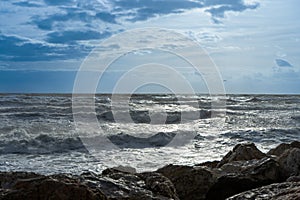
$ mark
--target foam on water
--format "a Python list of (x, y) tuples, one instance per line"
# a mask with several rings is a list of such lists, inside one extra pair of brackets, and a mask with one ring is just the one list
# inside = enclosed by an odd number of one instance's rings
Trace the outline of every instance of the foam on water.
[[(96, 115), (99, 121), (99, 131), (86, 129), (80, 131), (75, 127), (72, 110), (72, 97), (68, 95), (11, 95), (1, 94), (0, 102), (0, 170), (22, 170), (35, 171), (41, 173), (55, 173), (59, 172), (80, 173), (87, 170), (100, 171), (107, 167), (121, 164), (134, 166), (138, 171), (153, 170), (168, 163), (191, 165), (210, 160), (219, 159), (238, 143), (243, 142), (253, 142), (265, 152), (282, 142), (289, 142), (300, 139), (300, 100), (299, 96), (245, 95), (232, 95), (225, 97), (227, 106), (223, 108), (211, 107), (211, 102), (218, 98), (205, 95), (180, 95), (180, 103), (174, 95), (133, 95), (129, 104), (132, 122), (120, 120), (116, 122), (111, 111), (111, 100), (109, 95), (99, 95), (95, 96)], [(82, 139), (92, 140), (102, 133), (121, 149), (107, 151), (91, 152)], [(174, 147), (167, 145), (175, 135), (193, 134), (197, 136), (183, 145)], [(150, 115), (162, 113), (166, 113), (166, 123), (151, 121)], [(85, 103), (84, 96), (80, 96), (82, 103), (78, 109), (86, 115), (93, 114)], [(213, 122), (225, 117), (225, 124), (221, 127), (212, 127)], [(181, 121), (182, 114), (199, 117), (197, 119)], [(124, 111), (121, 107), (127, 105), (119, 104), (120, 108), (116, 108), (115, 114), (122, 116)], [(212, 111), (217, 114), (211, 118)]]

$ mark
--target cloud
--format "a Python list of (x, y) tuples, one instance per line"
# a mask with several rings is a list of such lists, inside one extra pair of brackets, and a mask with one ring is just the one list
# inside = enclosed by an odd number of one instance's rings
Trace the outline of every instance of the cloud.
[(293, 65), (291, 65), (288, 61), (281, 59), (275, 59), (275, 63), (276, 63), (278, 67), (293, 67)]
[(157, 16), (170, 14), (183, 13), (184, 11), (196, 8), (205, 8), (205, 11), (211, 14), (212, 18), (215, 23), (220, 23), (225, 16), (225, 12), (230, 11), (241, 12), (247, 9), (256, 9), (259, 5), (258, 3), (250, 4), (240, 0), (200, 0), (196, 1), (184, 0), (113, 0), (108, 3), (105, 3), (110, 5), (105, 7), (103, 2), (95, 1), (88, 3), (80, 1), (70, 0), (44, 0), (47, 5), (55, 6), (65, 13), (61, 14), (55, 14), (41, 17), (36, 15), (31, 22), (36, 24), (38, 28), (45, 30), (52, 30), (54, 24), (58, 22), (75, 21), (79, 21), (90, 24), (95, 22), (93, 20), (99, 20), (111, 24), (117, 24), (117, 21), (121, 21), (124, 19), (131, 22), (144, 21)]
[(73, 0), (44, 0), (45, 3), (49, 5), (68, 5), (73, 4), (76, 2)]
[(127, 20), (133, 22), (146, 20), (157, 15), (169, 14), (176, 13), (181, 13), (185, 10), (202, 7), (202, 5), (201, 1), (176, 0), (116, 0), (114, 1), (113, 2), (114, 6), (116, 7), (118, 11), (126, 11), (130, 10), (132, 11), (129, 15)]
[(34, 2), (26, 1), (22, 1), (20, 2), (14, 2), (13, 5), (15, 5), (23, 7), (40, 7), (43, 5), (39, 4), (38, 4)]
[(63, 9), (67, 11), (67, 13), (50, 15), (45, 17), (34, 16), (32, 19), (32, 24), (34, 24), (39, 28), (43, 30), (53, 30), (53, 25), (58, 22), (63, 23), (67, 22), (68, 21), (74, 21), (72, 22), (78, 21), (82, 22), (86, 24), (92, 24), (94, 20), (101, 20), (108, 23), (112, 24), (116, 24), (116, 16), (112, 14), (105, 12), (98, 12), (95, 14), (91, 14), (85, 11), (79, 10), (80, 9), (69, 8), (65, 8)]
[(73, 31), (53, 32), (48, 34), (47, 42), (54, 43), (76, 43), (76, 41), (89, 40), (98, 39), (102, 39), (107, 37), (111, 35), (111, 33), (107, 31), (102, 32), (102, 33), (95, 31), (87, 30), (89, 31)]
[(206, 12), (210, 13), (212, 17), (213, 22), (216, 23), (221, 23), (221, 19), (225, 18), (225, 13), (229, 11), (237, 12), (241, 12), (246, 10), (249, 9), (257, 9), (259, 5), (259, 3), (255, 3), (249, 4), (247, 2), (240, 0), (207, 0), (204, 5), (211, 8), (206, 9)]
[(43, 61), (48, 60), (63, 59), (80, 58), (86, 55), (88, 52), (84, 47), (78, 44), (74, 45), (64, 46), (52, 45), (45, 42), (35, 41), (25, 38), (15, 36), (7, 35), (0, 34), (0, 60), (3, 61)]
[[(224, 13), (228, 11), (233, 11), (240, 12), (246, 9), (254, 9), (259, 4), (246, 4), (240, 0), (154, 0), (116, 0), (106, 1), (92, 0), (88, 1), (78, 0), (46, 0), (42, 1), (24, 0), (19, 1), (15, 0), (5, 2), (0, 10), (1, 14), (1, 26), (6, 28), (2, 34), (0, 31), (0, 59), (6, 61), (26, 61), (59, 60), (79, 58), (87, 54), (92, 47), (88, 41), (93, 40), (100, 40), (120, 31), (126, 29), (125, 25), (129, 22), (134, 23), (140, 21), (144, 21), (157, 16), (182, 13), (188, 10), (196, 8), (204, 8), (213, 16), (211, 17), (219, 20), (224, 17)], [(12, 10), (14, 13), (7, 13), (7, 10)], [(11, 18), (16, 14), (17, 18)]]

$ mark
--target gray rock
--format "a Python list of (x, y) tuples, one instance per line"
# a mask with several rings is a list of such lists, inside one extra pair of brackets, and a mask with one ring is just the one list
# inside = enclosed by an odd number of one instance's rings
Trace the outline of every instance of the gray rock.
[(298, 148), (293, 148), (291, 149), (285, 150), (278, 158), (277, 160), (280, 166), (282, 167), (284, 175), (287, 178), (291, 176), (296, 176), (300, 175), (300, 149)]
[(159, 194), (165, 197), (168, 197), (175, 200), (179, 200), (178, 196), (177, 195), (176, 190), (172, 182), (167, 178), (159, 173), (151, 172), (145, 172), (138, 175), (144, 180), (146, 188), (157, 194)]
[(87, 199), (92, 200), (104, 200), (108, 199), (113, 200), (138, 200), (142, 199), (149, 200), (179, 200), (175, 188), (170, 180), (160, 174), (151, 172), (139, 174), (119, 171), (118, 169), (114, 169), (110, 170), (106, 170), (106, 174), (101, 174), (99, 175), (89, 172), (84, 173), (80, 175), (61, 174), (46, 176), (32, 173), (18, 172), (6, 172), (0, 173), (1, 188), (0, 189), (0, 200), (5, 199), (15, 200), (20, 199), (41, 200), (48, 199), (75, 200), (83, 200)]
[(156, 171), (173, 181), (176, 190), (178, 195), (181, 200), (192, 200), (190, 199), (197, 200), (204, 199), (206, 198), (206, 194), (214, 182), (214, 178), (212, 173), (206, 168), (202, 167), (195, 167), (175, 165), (168, 165)]
[(81, 200), (85, 199), (98, 200), (107, 200), (106, 196), (97, 188), (90, 188), (86, 185), (75, 178), (71, 178), (66, 175), (48, 176), (44, 176), (31, 173), (17, 172), (12, 173), (1, 173), (1, 182), (0, 199), (11, 200), (27, 199), (34, 200), (63, 199), (61, 200)]
[(133, 199), (158, 200), (162, 199), (163, 200), (179, 200), (176, 194), (174, 185), (165, 177), (159, 174), (151, 172), (142, 174), (119, 171), (117, 168), (112, 168), (103, 171), (102, 175), (98, 175), (91, 173), (86, 173), (81, 175), (85, 180), (90, 182), (90, 187), (100, 188), (101, 191), (110, 199), (116, 199), (120, 200), (124, 199)]
[(273, 159), (269, 158), (264, 158), (260, 160), (253, 160), (245, 162), (239, 161), (234, 162), (223, 165), (221, 169), (217, 170), (213, 170), (216, 176), (218, 177), (215, 183), (209, 190), (206, 196), (207, 199), (217, 200), (220, 199), (224, 199), (238, 193), (258, 187), (276, 182), (282, 181), (281, 169), (277, 162)]
[(280, 156), (282, 154), (287, 150), (294, 148), (299, 148), (300, 150), (300, 143), (299, 141), (295, 141), (289, 144), (283, 143), (279, 145), (275, 148), (270, 150), (267, 154), (270, 155)]
[(283, 183), (279, 183), (273, 184), (248, 191), (235, 195), (227, 199), (228, 200), (272, 200), (299, 200), (300, 198), (300, 182), (285, 182)]
[(261, 159), (265, 157), (266, 155), (259, 150), (253, 143), (249, 143), (247, 144), (239, 144), (234, 147), (233, 150), (226, 154), (223, 158), (219, 163), (217, 167), (220, 167), (225, 164), (228, 163), (235, 161), (246, 161), (254, 159)]

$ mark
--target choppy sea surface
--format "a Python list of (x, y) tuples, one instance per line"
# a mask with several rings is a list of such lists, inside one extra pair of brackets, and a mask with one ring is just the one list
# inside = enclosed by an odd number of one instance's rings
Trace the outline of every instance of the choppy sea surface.
[[(266, 152), (280, 143), (300, 140), (300, 96), (294, 95), (229, 95), (225, 96), (193, 95), (181, 95), (159, 94), (135, 95), (131, 96), (128, 106), (130, 119), (122, 120), (123, 113), (122, 94), (117, 104), (113, 104), (111, 95), (97, 95), (93, 97), (95, 109), (93, 114), (98, 118), (99, 131), (78, 129), (74, 115), (79, 110), (82, 116), (90, 116), (90, 110), (84, 108), (90, 106), (85, 104), (85, 95), (77, 97), (82, 99), (82, 104), (78, 104), (74, 107), (72, 95), (54, 94), (37, 95), (13, 94), (0, 94), (0, 171), (32, 171), (45, 174), (59, 173), (63, 172), (77, 174), (87, 171), (99, 172), (108, 167), (121, 165), (134, 167), (139, 171), (154, 170), (169, 163), (191, 165), (206, 161), (220, 159), (237, 144), (243, 142), (254, 142), (262, 151)], [(86, 141), (94, 141), (93, 145), (97, 144), (99, 133), (118, 148), (112, 149), (100, 149), (92, 147)], [(189, 139), (181, 144), (169, 145), (176, 136)], [(222, 101), (226, 105), (218, 106), (212, 102)], [(165, 121), (160, 121), (160, 116), (165, 116)], [(98, 145), (104, 145), (99, 140)], [(89, 127), (88, 119), (85, 123)]]

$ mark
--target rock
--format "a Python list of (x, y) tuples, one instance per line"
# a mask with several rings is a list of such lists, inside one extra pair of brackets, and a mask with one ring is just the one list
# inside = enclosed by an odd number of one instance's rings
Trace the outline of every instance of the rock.
[(269, 199), (276, 200), (298, 200), (300, 197), (300, 182), (286, 182), (282, 183), (279, 183), (273, 184), (248, 191), (235, 195), (227, 199), (228, 200), (248, 200), (246, 199), (252, 200), (256, 199), (263, 200), (271, 200)]
[(179, 200), (174, 186), (170, 180), (158, 173), (151, 172), (139, 174), (119, 171), (118, 169), (112, 169), (111, 171), (107, 170), (105, 175), (101, 174), (99, 175), (89, 172), (84, 173), (80, 175), (60, 174), (48, 176), (40, 175), (32, 173), (16, 172), (6, 172), (0, 173), (1, 188), (0, 189), (0, 200), (5, 199), (15, 200), (19, 199), (42, 200), (46, 199), (75, 200), (83, 200), (87, 199), (92, 200), (129, 200), (138, 200), (142, 199), (149, 200)]
[(205, 166), (211, 168), (216, 168), (219, 163), (219, 161), (209, 161), (202, 163), (194, 165), (197, 166)]
[(206, 197), (213, 200), (224, 199), (238, 193), (258, 187), (276, 182), (282, 181), (281, 169), (277, 162), (273, 159), (269, 158), (264, 158), (260, 160), (253, 160), (245, 162), (240, 161), (236, 161), (231, 163), (224, 164), (219, 170), (214, 170), (214, 172), (218, 177), (215, 183), (209, 190)]
[[(102, 175), (97, 175), (93, 173), (86, 173), (81, 175), (85, 180), (89, 182), (89, 186), (92, 187), (98, 188), (110, 199), (117, 199), (119, 200), (124, 199), (140, 200), (138, 199), (155, 200), (170, 200), (172, 199), (177, 200), (178, 198), (176, 194), (174, 185), (165, 177), (159, 174), (150, 172), (142, 174), (124, 172), (113, 168), (103, 171)], [(152, 182), (155, 185), (151, 185)]]
[(289, 144), (283, 143), (279, 145), (275, 148), (270, 150), (267, 154), (270, 155), (274, 155), (279, 156), (284, 153), (284, 151), (294, 148), (299, 148), (300, 150), (300, 143), (299, 141), (295, 141)]
[(178, 195), (181, 200), (191, 200), (191, 199), (195, 200), (204, 199), (206, 198), (206, 194), (211, 186), (212, 186), (214, 182), (214, 178), (211, 172), (207, 169), (203, 167), (195, 167), (175, 165), (168, 165), (156, 171), (165, 176), (171, 180), (175, 187)]
[(298, 148), (294, 148), (286, 150), (278, 157), (277, 161), (282, 168), (284, 173), (284, 176), (287, 178), (291, 176), (296, 176), (300, 175), (300, 149)]
[[(220, 161), (207, 162), (194, 166), (168, 165), (153, 172), (137, 173), (135, 169), (127, 166), (120, 166), (104, 170), (101, 175), (90, 172), (86, 172), (80, 175), (61, 174), (46, 176), (33, 173), (21, 172), (0, 172), (0, 200), (8, 199), (12, 200), (19, 199), (59, 199), (66, 200), (70, 199), (113, 200), (138, 200), (142, 199), (149, 200), (195, 200), (208, 199), (219, 200), (228, 198), (233, 199), (299, 199), (300, 191), (300, 150), (296, 141), (290, 144), (280, 145), (273, 150), (269, 155), (265, 155), (256, 148), (254, 144), (239, 144)], [(163, 133), (154, 137), (165, 137)], [(289, 182), (277, 184), (286, 180)]]
[(291, 176), (286, 180), (289, 182), (300, 182), (300, 176)]
[(259, 150), (253, 143), (250, 143), (246, 144), (239, 144), (234, 147), (233, 150), (226, 154), (220, 162), (217, 167), (220, 167), (226, 163), (232, 162), (235, 161), (246, 161), (254, 159), (261, 159), (265, 157), (266, 155)]
[(279, 165), (274, 159), (270, 158), (264, 158), (259, 160), (241, 161), (237, 161), (230, 163), (225, 164), (220, 168), (221, 172), (221, 175), (234, 174), (242, 175), (244, 176), (248, 176), (257, 180), (267, 180), (274, 181), (274, 182), (283, 180), (282, 174), (281, 173), (281, 169)]
[(81, 183), (77, 180), (64, 175), (56, 176), (43, 176), (30, 173), (17, 172), (13, 173), (1, 173), (1, 187), (6, 191), (1, 190), (0, 199), (6, 199), (15, 200), (19, 199), (42, 200), (54, 199), (71, 200), (87, 199), (96, 200), (105, 200), (107, 199), (103, 193), (98, 189), (92, 189), (85, 185)]
[(157, 194), (159, 194), (163, 196), (168, 197), (175, 200), (179, 200), (179, 199), (177, 195), (176, 190), (172, 182), (167, 178), (158, 173), (152, 172), (147, 172), (139, 175), (145, 182), (145, 186), (152, 191)]
[(128, 166), (120, 166), (122, 165), (115, 167), (111, 168), (117, 171), (124, 172), (125, 172), (133, 174), (137, 173), (135, 168)]
[(9, 189), (13, 187), (17, 180), (22, 179), (28, 179), (40, 177), (44, 177), (35, 173), (27, 172), (0, 172), (0, 184), (1, 188), (5, 189)]

